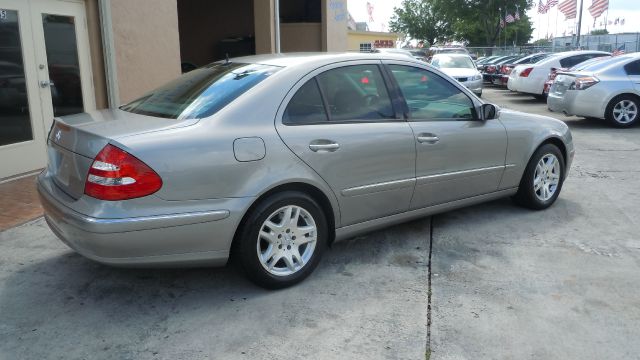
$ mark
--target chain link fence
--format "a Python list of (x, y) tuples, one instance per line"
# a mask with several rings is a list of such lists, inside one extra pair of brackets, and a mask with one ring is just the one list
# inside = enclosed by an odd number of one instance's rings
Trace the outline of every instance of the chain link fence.
[[(531, 54), (539, 52), (548, 52), (553, 53), (574, 50), (578, 48), (574, 45), (576, 42), (575, 36), (568, 36), (554, 39), (548, 46), (535, 46), (531, 45), (519, 46), (474, 47), (466, 47), (470, 53), (480, 57), (484, 56), (501, 55)], [(581, 36), (581, 44), (580, 49), (587, 50), (595, 50), (612, 52), (618, 49), (624, 50), (625, 53), (640, 52), (640, 33), (627, 33), (625, 34), (591, 35)]]

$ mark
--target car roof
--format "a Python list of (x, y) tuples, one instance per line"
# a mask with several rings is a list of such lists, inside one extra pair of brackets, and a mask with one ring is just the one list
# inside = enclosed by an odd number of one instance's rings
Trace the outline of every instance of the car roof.
[(466, 53), (439, 53), (433, 55), (433, 58), (440, 57), (465, 57), (470, 58), (470, 55)]
[(235, 58), (228, 60), (232, 62), (247, 63), (257, 63), (267, 65), (282, 67), (291, 67), (313, 63), (315, 66), (325, 64), (344, 61), (373, 60), (397, 60), (410, 61), (412, 60), (401, 52), (391, 52), (363, 53), (353, 52), (351, 53), (298, 53), (276, 54), (255, 55)]
[(611, 55), (611, 53), (602, 51), (590, 50), (577, 50), (575, 51), (570, 51), (555, 53), (553, 57), (556, 58), (563, 57), (567, 57), (582, 54), (596, 54)]

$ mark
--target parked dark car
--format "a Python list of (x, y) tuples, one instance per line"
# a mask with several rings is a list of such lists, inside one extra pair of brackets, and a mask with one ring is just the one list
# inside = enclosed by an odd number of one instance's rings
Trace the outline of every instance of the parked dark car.
[(504, 63), (518, 59), (519, 59), (520, 55), (511, 55), (507, 56), (503, 56), (483, 64), (483, 68), (480, 70), (483, 75), (483, 81), (491, 83), (493, 79), (493, 77), (498, 71), (499, 66)]
[(498, 70), (499, 76), (494, 77), (493, 85), (500, 85), (506, 87), (508, 81), (509, 75), (515, 66), (522, 64), (534, 64), (552, 55), (548, 53), (537, 53), (535, 54), (529, 55), (515, 61), (512, 61), (502, 65)]

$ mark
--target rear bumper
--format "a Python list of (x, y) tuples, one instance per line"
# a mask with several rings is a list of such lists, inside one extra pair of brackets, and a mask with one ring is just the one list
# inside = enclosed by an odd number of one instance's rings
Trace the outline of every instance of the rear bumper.
[(219, 266), (225, 264), (228, 258), (231, 241), (242, 213), (241, 208), (248, 207), (250, 200), (240, 201), (233, 199), (229, 200), (229, 208), (205, 211), (184, 212), (125, 218), (100, 218), (82, 214), (65, 205), (53, 194), (51, 181), (42, 175), (38, 179), (38, 190), (45, 215), (45, 220), (53, 232), (69, 247), (84, 256), (95, 261), (111, 265), (128, 266), (170, 266), (203, 265)]
[(537, 95), (543, 95), (543, 87), (544, 81), (541, 82), (537, 79), (529, 77), (525, 78), (517, 76), (510, 76), (508, 80), (507, 85), (508, 89), (512, 91)]
[(550, 92), (547, 98), (547, 105), (549, 110), (553, 112), (561, 112), (568, 116), (572, 116), (572, 115), (585, 117), (604, 118), (604, 112), (602, 104), (604, 100), (593, 96), (589, 90), (568, 90), (563, 94), (561, 95)]

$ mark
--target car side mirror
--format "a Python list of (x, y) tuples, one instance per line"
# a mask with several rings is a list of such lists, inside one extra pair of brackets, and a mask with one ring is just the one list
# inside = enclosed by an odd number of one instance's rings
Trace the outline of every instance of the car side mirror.
[(486, 103), (488, 104), (484, 104), (481, 106), (481, 110), (482, 120), (485, 120), (484, 121), (493, 119), (497, 118), (497, 108), (495, 105)]

